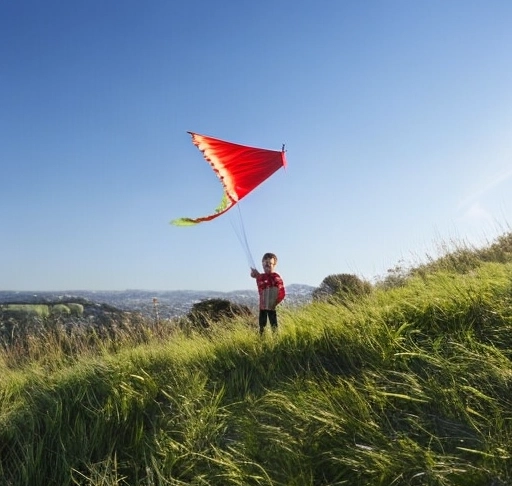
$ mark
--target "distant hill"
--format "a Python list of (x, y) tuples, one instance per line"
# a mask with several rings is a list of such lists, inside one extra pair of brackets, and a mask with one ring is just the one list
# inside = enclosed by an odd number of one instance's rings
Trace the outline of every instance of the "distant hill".
[[(84, 300), (92, 303), (109, 305), (121, 310), (130, 311), (136, 311), (148, 316), (154, 315), (156, 305), (161, 318), (176, 317), (188, 313), (194, 303), (211, 298), (219, 298), (253, 307), (257, 306), (257, 290), (237, 290), (228, 292), (184, 290), (168, 291), (158, 291), (129, 289), (121, 291), (93, 291), (83, 290), (73, 291), (69, 290), (61, 291), (0, 291), (0, 304), (13, 303), (35, 304), (76, 302), (83, 303)], [(287, 286), (287, 296), (283, 305), (292, 306), (302, 305), (311, 301), (313, 291), (316, 287), (300, 284), (292, 284)]]

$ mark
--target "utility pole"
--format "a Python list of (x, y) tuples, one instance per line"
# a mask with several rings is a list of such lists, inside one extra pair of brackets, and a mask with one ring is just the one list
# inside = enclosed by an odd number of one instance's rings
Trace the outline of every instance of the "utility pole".
[(154, 316), (155, 324), (158, 324), (159, 322), (159, 316), (158, 299), (155, 297), (153, 297), (152, 302), (153, 300), (153, 304)]

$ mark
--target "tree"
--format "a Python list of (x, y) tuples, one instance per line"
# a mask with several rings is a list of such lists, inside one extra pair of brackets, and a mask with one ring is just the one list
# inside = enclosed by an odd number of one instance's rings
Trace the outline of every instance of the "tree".
[(364, 280), (353, 274), (333, 274), (326, 277), (322, 282), (318, 288), (314, 290), (312, 296), (314, 301), (328, 301), (332, 302), (345, 301), (351, 297), (365, 295), (369, 294), (372, 289), (372, 285), (368, 281)]

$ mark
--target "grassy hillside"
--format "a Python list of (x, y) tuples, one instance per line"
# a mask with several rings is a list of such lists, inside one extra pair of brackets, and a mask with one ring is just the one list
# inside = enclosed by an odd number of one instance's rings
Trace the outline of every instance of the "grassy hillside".
[(54, 329), (46, 336), (37, 336), (15, 352), (5, 349), (0, 357), (0, 484), (10, 485), (258, 485), (474, 485), (499, 486), (512, 484), (512, 235), (506, 235), (485, 249), (461, 249), (376, 286), (368, 296), (340, 301), (339, 305), (318, 302), (298, 310), (282, 310), (279, 334), (262, 338), (241, 318), (199, 335), (152, 327), (149, 323), (133, 335), (77, 342)]

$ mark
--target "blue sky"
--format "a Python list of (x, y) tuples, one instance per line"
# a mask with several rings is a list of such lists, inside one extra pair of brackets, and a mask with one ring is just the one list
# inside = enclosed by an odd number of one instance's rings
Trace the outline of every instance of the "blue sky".
[(418, 262), (444, 244), (463, 241), (479, 245), (509, 230), (512, 196), (512, 1), (457, 0), (405, 1), (270, 0), (209, 2), (137, 1), (4, 1), (0, 2), (0, 290), (77, 290), (168, 289), (229, 290), (253, 288), (247, 260), (233, 228), (238, 214), (235, 210), (211, 222), (183, 229), (168, 224), (175, 217), (208, 215), (220, 202), (222, 187), (186, 132), (191, 131), (243, 144), (278, 150), (286, 143), (288, 164), (240, 203), (249, 246), (256, 261), (268, 250), (279, 256), (278, 270), (286, 282), (316, 285), (332, 273), (353, 273), (373, 281), (402, 260)]

